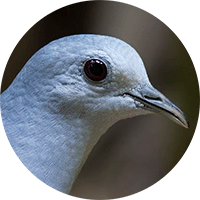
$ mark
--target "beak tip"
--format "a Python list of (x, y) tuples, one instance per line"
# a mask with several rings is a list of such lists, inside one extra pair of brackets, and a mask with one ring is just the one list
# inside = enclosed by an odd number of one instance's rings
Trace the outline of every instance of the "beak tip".
[(190, 128), (190, 124), (188, 120), (187, 121), (186, 120), (187, 124), (186, 128), (189, 129)]
[(190, 128), (190, 124), (188, 119), (186, 115), (184, 115), (186, 114), (181, 111), (184, 118), (184, 127), (188, 129)]
[(175, 109), (179, 112), (176, 114), (179, 114), (174, 116), (176, 116), (175, 121), (179, 123), (178, 124), (182, 126), (187, 129), (191, 128), (190, 127), (190, 124), (188, 119), (186, 115), (185, 116), (185, 112), (184, 114), (179, 108)]

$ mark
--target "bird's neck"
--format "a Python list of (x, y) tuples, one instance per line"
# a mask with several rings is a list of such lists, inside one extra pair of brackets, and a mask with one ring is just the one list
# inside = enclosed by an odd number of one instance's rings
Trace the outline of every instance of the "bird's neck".
[[(65, 118), (61, 115), (50, 115), (39, 103), (33, 106), (31, 104), (31, 98), (24, 97), (23, 95), (17, 96), (10, 95), (9, 89), (2, 94), (2, 101), (6, 102), (2, 108), (2, 115), (6, 132), (9, 140), (15, 152), (26, 167), (41, 180), (50, 186), (62, 192), (67, 193), (70, 191), (73, 183), (92, 149), (102, 134), (91, 129), (91, 126), (79, 116), (65, 115)], [(28, 110), (25, 108), (31, 108)]]

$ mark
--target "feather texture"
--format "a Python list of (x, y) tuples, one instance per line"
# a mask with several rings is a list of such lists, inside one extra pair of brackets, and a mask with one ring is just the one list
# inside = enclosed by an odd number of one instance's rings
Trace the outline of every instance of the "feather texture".
[[(139, 97), (146, 87), (152, 92), (153, 88), (149, 81), (142, 61), (139, 55), (131, 46), (120, 40), (109, 36), (93, 35), (75, 35), (56, 40), (43, 47), (30, 58), (8, 89), (1, 96), (1, 110), (3, 122), (8, 138), (14, 150), (19, 158), (28, 169), (37, 177), (45, 183), (58, 190), (65, 193), (69, 192), (78, 174), (92, 149), (98, 140), (106, 131), (110, 126), (119, 120), (138, 115), (151, 113), (153, 111), (145, 108), (150, 107), (134, 97)], [(86, 76), (83, 69), (86, 61), (91, 59), (99, 59), (106, 64), (108, 73), (104, 81), (97, 82), (91, 81)], [(149, 100), (156, 101), (152, 97), (157, 91), (155, 93), (151, 92), (151, 100), (149, 96)], [(158, 92), (159, 98), (163, 97)]]

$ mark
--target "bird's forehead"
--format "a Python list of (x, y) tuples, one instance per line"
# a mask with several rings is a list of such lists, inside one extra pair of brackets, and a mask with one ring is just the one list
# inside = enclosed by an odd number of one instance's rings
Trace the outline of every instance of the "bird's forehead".
[(100, 49), (104, 52), (106, 57), (110, 59), (112, 74), (111, 73), (113, 80), (114, 80), (121, 84), (122, 88), (124, 86), (129, 86), (131, 87), (135, 85), (149, 83), (149, 80), (142, 60), (140, 56), (135, 49), (126, 43), (118, 39), (109, 37), (104, 39), (103, 41), (103, 37), (101, 43), (95, 43), (98, 47)]

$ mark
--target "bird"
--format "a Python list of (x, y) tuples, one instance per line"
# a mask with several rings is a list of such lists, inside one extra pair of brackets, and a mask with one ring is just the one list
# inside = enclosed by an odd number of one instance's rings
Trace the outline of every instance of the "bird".
[(51, 187), (61, 192), (68, 194), (72, 188), (73, 184), (76, 179), (88, 156), (99, 139), (107, 130), (111, 126), (120, 120), (153, 113), (164, 115), (178, 124), (185, 128), (189, 128), (189, 123), (185, 114), (174, 104), (160, 92), (154, 88), (150, 82), (142, 59), (134, 48), (120, 39), (110, 36), (94, 34), (78, 34), (63, 37), (55, 40), (49, 43), (37, 51), (27, 62), (8, 88), (1, 95), (1, 112), (4, 128), (11, 146), (21, 161), (28, 169), (32, 173), (42, 181)]

